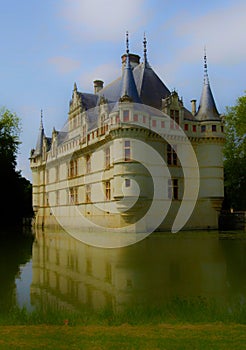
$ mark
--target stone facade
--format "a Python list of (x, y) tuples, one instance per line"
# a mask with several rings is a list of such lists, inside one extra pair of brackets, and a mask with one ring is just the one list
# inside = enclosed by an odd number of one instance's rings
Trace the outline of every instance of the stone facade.
[[(191, 113), (186, 109), (176, 91), (170, 92), (157, 76), (147, 61), (145, 45), (144, 60), (141, 64), (137, 55), (127, 54), (122, 56), (123, 63), (122, 76), (104, 88), (101, 80), (94, 81), (94, 94), (80, 93), (75, 83), (69, 107), (68, 122), (62, 131), (53, 130), (51, 139), (45, 136), (42, 119), (36, 149), (31, 151), (30, 161), (33, 177), (33, 206), (35, 214), (35, 225), (44, 227), (67, 226), (75, 227), (81, 225), (78, 216), (88, 220), (88, 230), (92, 221), (95, 227), (120, 228), (127, 232), (130, 224), (130, 231), (139, 232), (157, 230), (170, 230), (180, 209), (187, 185), (181, 160), (187, 150), (182, 133), (186, 137), (193, 149), (198, 163), (200, 184), (197, 200), (191, 215), (184, 222), (181, 229), (205, 229), (218, 227), (218, 218), (223, 198), (223, 169), (222, 150), (224, 141), (223, 122), (217, 111), (208, 80), (206, 70), (200, 105), (197, 111), (193, 100)], [(154, 180), (161, 188), (158, 200), (157, 210), (146, 220), (146, 214), (150, 209), (156, 187), (147, 165), (151, 163), (151, 169), (159, 169), (159, 156), (167, 166), (170, 174), (160, 171)], [(149, 147), (153, 150), (155, 157), (154, 162)], [(160, 217), (164, 216), (155, 228)]]

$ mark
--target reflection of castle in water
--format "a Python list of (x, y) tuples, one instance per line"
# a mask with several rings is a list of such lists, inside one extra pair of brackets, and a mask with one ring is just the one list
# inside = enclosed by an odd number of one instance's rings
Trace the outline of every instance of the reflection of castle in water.
[(165, 236), (152, 235), (147, 239), (135, 245), (119, 249), (103, 249), (87, 246), (64, 233), (44, 233), (40, 231), (36, 235), (36, 239), (33, 246), (33, 281), (31, 287), (31, 293), (32, 303), (36, 305), (50, 303), (66, 308), (78, 309), (84, 305), (94, 308), (109, 307), (116, 309), (135, 303), (150, 305), (154, 303), (161, 304), (173, 296), (190, 297), (194, 296), (215, 297), (221, 298), (226, 295), (226, 264), (219, 240), (212, 237), (203, 239), (190, 237), (186, 234), (178, 237), (169, 235)]

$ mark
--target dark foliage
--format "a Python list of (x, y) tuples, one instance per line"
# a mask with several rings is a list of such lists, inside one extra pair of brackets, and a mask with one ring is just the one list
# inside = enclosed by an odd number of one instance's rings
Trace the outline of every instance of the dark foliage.
[(1, 186), (0, 199), (0, 209), (1, 225), (4, 226), (16, 225), (21, 223), (23, 217), (32, 216), (31, 193), (32, 191), (31, 184), (28, 180), (22, 177), (20, 173), (16, 169), (16, 158), (19, 144), (20, 144), (19, 138), (20, 130), (20, 121), (18, 117), (6, 109), (4, 108), (0, 110), (0, 182)]
[(227, 108), (227, 112), (225, 117), (226, 135), (226, 140), (224, 152), (225, 158), (224, 164), (225, 178), (225, 207), (237, 210), (246, 210), (246, 138), (246, 95), (238, 98), (235, 106)]

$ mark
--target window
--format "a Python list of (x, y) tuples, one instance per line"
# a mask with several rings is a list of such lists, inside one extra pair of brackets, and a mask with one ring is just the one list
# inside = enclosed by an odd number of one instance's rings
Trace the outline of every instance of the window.
[(157, 121), (156, 120), (152, 120), (152, 127), (156, 127), (157, 123)]
[(123, 122), (128, 122), (129, 120), (129, 110), (124, 110), (123, 113)]
[(212, 125), (212, 132), (216, 132), (217, 130), (216, 125)]
[(75, 129), (77, 126), (77, 120), (75, 116), (72, 121), (73, 123), (73, 128)]
[(78, 172), (78, 167), (77, 160), (71, 160), (69, 164), (68, 175), (68, 177), (72, 178), (76, 176), (77, 176)]
[(168, 165), (177, 165), (177, 152), (176, 154), (177, 147), (176, 145), (170, 146), (172, 145), (167, 144), (167, 161)]
[(129, 141), (125, 141), (124, 144), (124, 160), (127, 161), (131, 160), (131, 154), (130, 141), (128, 140)]
[(77, 176), (78, 174), (78, 163), (77, 159), (75, 160), (74, 161), (74, 176)]
[(50, 179), (49, 178), (49, 169), (46, 169), (46, 183), (48, 184)]
[(161, 121), (161, 128), (165, 128), (165, 122), (163, 121)]
[[(179, 127), (179, 111), (177, 110), (172, 110), (171, 108), (170, 113), (170, 118), (171, 116), (170, 128), (173, 129), (174, 129), (174, 125), (175, 126), (177, 130)], [(176, 122), (176, 126), (175, 124)]]
[(107, 147), (105, 150), (105, 167), (107, 170), (110, 166), (110, 147)]
[(73, 189), (73, 202), (74, 204), (78, 204), (78, 189), (79, 188), (75, 187)]
[(56, 205), (59, 205), (60, 200), (59, 199), (59, 194), (60, 194), (59, 190), (57, 191), (56, 192)]
[(131, 180), (129, 179), (125, 179), (125, 187), (130, 187), (131, 183)]
[(224, 132), (224, 126), (221, 126), (221, 132)]
[(101, 126), (103, 126), (105, 122), (105, 114), (102, 114), (100, 117), (100, 122)]
[(196, 125), (192, 125), (192, 128), (193, 132), (196, 132)]
[(86, 172), (89, 173), (91, 172), (91, 155), (87, 155), (86, 158)]
[(188, 124), (185, 124), (184, 126), (184, 130), (187, 131), (188, 131)]
[(77, 187), (73, 187), (69, 189), (69, 203), (72, 204), (77, 204), (78, 202), (78, 189)]
[(206, 125), (202, 125), (201, 128), (201, 132), (205, 132), (206, 130)]
[(86, 203), (91, 203), (91, 185), (89, 184), (88, 183), (85, 187), (85, 199)]
[(138, 115), (136, 114), (134, 114), (133, 119), (136, 123), (138, 120)]
[(146, 123), (146, 116), (143, 116), (143, 123)]
[(177, 200), (178, 198), (178, 179), (169, 179), (168, 182), (168, 197), (169, 199), (173, 199)]
[(111, 198), (111, 190), (110, 181), (106, 181), (105, 184), (105, 196), (107, 201), (109, 201)]
[(82, 143), (84, 143), (86, 138), (86, 125), (83, 125), (82, 130)]
[(56, 182), (60, 181), (59, 180), (59, 166), (60, 165), (56, 166), (55, 170), (56, 174)]

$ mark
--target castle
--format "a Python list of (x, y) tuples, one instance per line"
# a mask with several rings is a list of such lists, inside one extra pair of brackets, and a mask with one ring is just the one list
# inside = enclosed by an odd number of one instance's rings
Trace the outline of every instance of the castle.
[[(33, 178), (33, 205), (36, 226), (49, 227), (64, 226), (73, 227), (83, 227), (88, 230), (100, 228), (136, 232), (159, 230), (199, 229), (218, 228), (218, 216), (222, 205), (224, 188), (222, 151), (224, 140), (223, 120), (216, 107), (208, 78), (206, 53), (204, 57), (204, 79), (200, 103), (197, 109), (195, 100), (191, 100), (191, 111), (184, 107), (183, 102), (176, 91), (170, 91), (153, 70), (147, 58), (147, 43), (145, 37), (143, 60), (136, 54), (129, 53), (129, 44), (127, 35), (126, 52), (122, 57), (122, 71), (118, 78), (104, 87), (102, 80), (94, 80), (94, 93), (80, 93), (75, 83), (69, 107), (68, 120), (62, 131), (53, 130), (51, 138), (45, 135), (42, 118), (36, 146), (31, 152), (30, 162)], [(164, 171), (159, 166), (162, 162)], [(154, 199), (156, 204), (152, 206)]]

